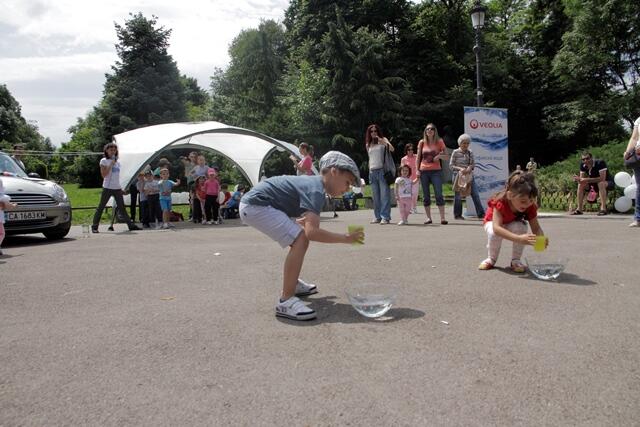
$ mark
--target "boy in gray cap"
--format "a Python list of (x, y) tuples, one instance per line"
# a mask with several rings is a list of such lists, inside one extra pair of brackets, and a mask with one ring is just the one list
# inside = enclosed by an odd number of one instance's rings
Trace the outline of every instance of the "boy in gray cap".
[(241, 199), (239, 211), (243, 223), (251, 226), (262, 232), (280, 244), (284, 248), (290, 246), (284, 265), (282, 294), (276, 305), (276, 316), (299, 320), (310, 320), (316, 317), (315, 311), (304, 304), (298, 297), (317, 293), (317, 287), (299, 279), (304, 258), (310, 241), (329, 243), (351, 243), (363, 241), (365, 234), (361, 231), (345, 234), (333, 233), (320, 228), (320, 213), (325, 201), (325, 194), (338, 198), (353, 185), (360, 182), (360, 176), (356, 164), (349, 156), (337, 151), (330, 151), (320, 159), (320, 176), (280, 176), (269, 178), (259, 183)]

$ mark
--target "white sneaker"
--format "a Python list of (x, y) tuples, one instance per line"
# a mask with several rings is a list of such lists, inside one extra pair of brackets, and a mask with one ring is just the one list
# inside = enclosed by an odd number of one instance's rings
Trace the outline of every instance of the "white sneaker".
[(206, 220), (203, 219), (201, 222), (202, 225), (205, 225), (206, 224)]
[(382, 221), (378, 219), (374, 219), (370, 221), (370, 224), (376, 224), (381, 222)]
[(171, 228), (175, 228), (175, 225), (171, 223), (167, 223), (168, 227)]
[(217, 220), (212, 222), (214, 223), (212, 224), (216, 225), (219, 225), (219, 221)]
[(294, 296), (284, 301), (279, 300), (275, 308), (276, 317), (283, 317), (295, 320), (310, 320), (316, 318), (316, 312), (312, 309), (308, 307), (297, 297)]
[(416, 214), (418, 213), (417, 208), (412, 208), (411, 211), (411, 213)]
[(211, 221), (206, 221), (207, 226), (208, 225), (212, 225), (214, 223)]
[(315, 294), (318, 292), (317, 287), (316, 285), (307, 283), (303, 281), (299, 278), (298, 281), (296, 285), (295, 294), (297, 296), (306, 296), (310, 295)]
[(169, 229), (169, 224), (165, 223), (164, 223), (161, 228), (164, 229)]
[(386, 219), (382, 219), (380, 222), (381, 225), (385, 225), (389, 224), (389, 220)]
[(635, 221), (631, 223), (627, 226), (632, 228), (639, 227), (640, 227), (640, 221)]
[(402, 220), (398, 222), (397, 225), (405, 225), (408, 223)]

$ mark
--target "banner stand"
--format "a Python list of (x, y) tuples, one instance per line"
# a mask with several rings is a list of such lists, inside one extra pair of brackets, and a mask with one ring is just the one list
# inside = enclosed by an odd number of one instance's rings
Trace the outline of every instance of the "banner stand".
[[(488, 199), (494, 194), (503, 188), (509, 175), (508, 156), (508, 113), (507, 109), (476, 107), (464, 107), (464, 131), (471, 136), (472, 141), (470, 148), (474, 155), (475, 162), (474, 179), (483, 205), (486, 209)], [(470, 216), (477, 216), (471, 196), (467, 197), (465, 215)]]

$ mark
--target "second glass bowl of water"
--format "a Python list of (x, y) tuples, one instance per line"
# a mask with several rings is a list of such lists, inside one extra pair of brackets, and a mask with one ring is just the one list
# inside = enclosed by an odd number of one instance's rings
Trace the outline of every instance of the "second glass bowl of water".
[(356, 311), (362, 315), (369, 318), (377, 318), (383, 316), (392, 306), (395, 302), (396, 298), (395, 290), (390, 285), (372, 284), (363, 284), (359, 285), (353, 285), (346, 288), (345, 291), (349, 301)]

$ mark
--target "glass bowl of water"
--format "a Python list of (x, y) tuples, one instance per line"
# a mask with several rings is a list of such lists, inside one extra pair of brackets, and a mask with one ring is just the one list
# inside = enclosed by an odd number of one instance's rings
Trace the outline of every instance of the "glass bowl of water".
[(349, 301), (356, 311), (362, 315), (369, 318), (377, 318), (383, 316), (391, 308), (394, 303), (396, 298), (396, 294), (394, 289), (388, 285), (374, 284), (362, 284), (346, 287), (345, 292)]
[(558, 256), (554, 256), (550, 254), (542, 253), (538, 254), (533, 254), (525, 258), (528, 268), (533, 275), (539, 279), (548, 281), (557, 279), (565, 269), (568, 261), (567, 257)]

